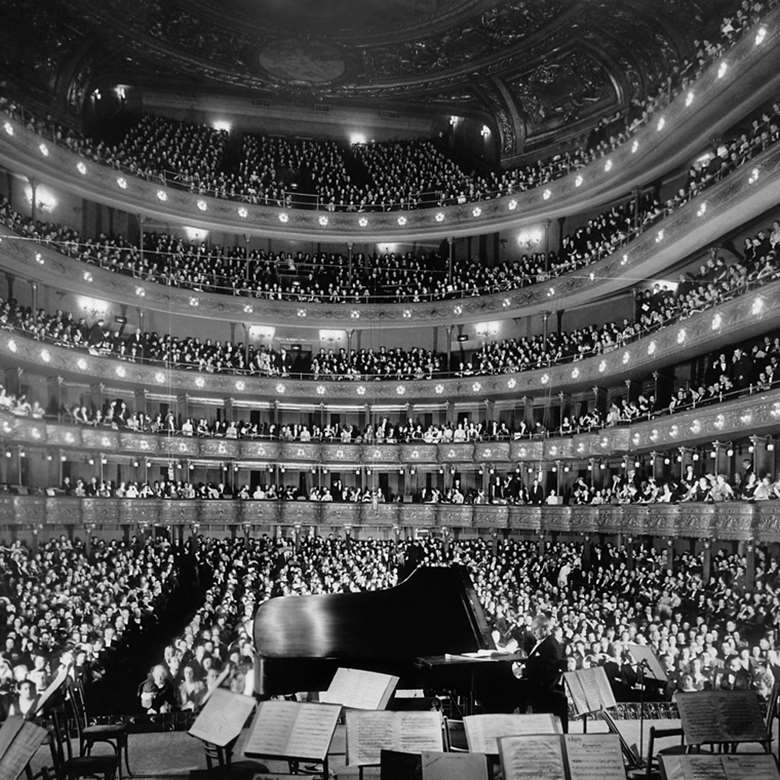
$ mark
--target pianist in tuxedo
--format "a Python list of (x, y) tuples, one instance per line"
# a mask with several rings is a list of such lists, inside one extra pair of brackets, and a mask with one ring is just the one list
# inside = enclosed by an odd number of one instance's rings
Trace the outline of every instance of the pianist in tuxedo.
[(534, 713), (552, 713), (561, 719), (564, 731), (568, 730), (567, 702), (562, 683), (562, 675), (566, 667), (563, 646), (554, 638), (551, 618), (545, 615), (537, 615), (532, 623), (530, 632), (533, 638), (533, 644), (528, 643), (526, 652), (522, 653), (523, 647), (519, 648), (521, 654), (525, 654), (525, 660), (513, 664), (514, 683), (505, 686), (501, 691), (494, 691), (482, 702), (487, 712), (514, 712), (517, 708), (522, 714), (530, 707)]

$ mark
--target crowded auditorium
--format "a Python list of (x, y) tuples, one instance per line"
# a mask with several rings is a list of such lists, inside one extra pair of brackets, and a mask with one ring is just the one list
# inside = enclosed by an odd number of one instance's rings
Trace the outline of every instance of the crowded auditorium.
[(396, 780), (780, 780), (780, 150), (780, 2), (774, 0), (205, 0), (2, 0), (0, 15), (0, 779)]

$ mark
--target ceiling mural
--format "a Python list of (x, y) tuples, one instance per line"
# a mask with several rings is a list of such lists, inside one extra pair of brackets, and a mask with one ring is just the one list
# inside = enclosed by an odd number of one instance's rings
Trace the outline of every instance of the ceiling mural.
[[(76, 110), (92, 84), (109, 77), (130, 84), (154, 83), (195, 93), (200, 85), (213, 90), (223, 85), (257, 99), (316, 102), (336, 101), (370, 107), (447, 112), (491, 118), (499, 130), (504, 153), (516, 153), (524, 141), (570, 122), (590, 120), (657, 88), (662, 70), (683, 66), (694, 39), (716, 29), (721, 11), (731, 0), (484, 0), (135, 0), (4, 0), (0, 7), (0, 77), (43, 94), (57, 88), (56, 78), (67, 61), (73, 73), (60, 101)], [(34, 38), (39, 46), (21, 45)]]

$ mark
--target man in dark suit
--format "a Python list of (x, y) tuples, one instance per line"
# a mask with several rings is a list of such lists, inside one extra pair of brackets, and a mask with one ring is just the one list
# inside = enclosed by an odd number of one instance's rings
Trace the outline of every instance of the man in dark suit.
[(551, 713), (561, 717), (564, 733), (568, 730), (567, 703), (562, 684), (562, 674), (565, 669), (565, 660), (563, 646), (552, 636), (552, 621), (548, 616), (541, 614), (534, 618), (531, 628), (531, 632), (536, 640), (535, 644), (528, 652), (528, 656), (523, 663), (515, 664), (513, 670), (519, 678), (519, 705), (521, 713), (530, 705), (534, 713)]
[[(512, 670), (516, 680), (513, 685), (503, 685), (500, 690), (494, 688), (483, 696), (483, 706), (486, 712), (512, 712), (517, 708), (523, 714), (530, 705), (533, 713), (552, 713), (560, 718), (564, 732), (568, 731), (567, 701), (562, 684), (562, 674), (565, 669), (565, 660), (563, 646), (552, 636), (552, 621), (548, 616), (541, 614), (535, 617), (530, 628), (533, 643), (527, 650), (527, 655), (524, 661), (513, 664)], [(519, 647), (518, 652), (522, 653), (525, 648)]]

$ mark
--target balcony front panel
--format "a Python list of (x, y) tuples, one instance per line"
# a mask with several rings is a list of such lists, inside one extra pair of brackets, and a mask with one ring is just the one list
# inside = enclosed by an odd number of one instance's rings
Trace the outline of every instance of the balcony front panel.
[[(134, 213), (212, 230), (232, 230), (238, 233), (273, 235), (318, 241), (399, 241), (422, 240), (491, 231), (587, 209), (686, 162), (715, 135), (723, 131), (763, 101), (772, 98), (779, 75), (777, 64), (780, 8), (768, 14), (763, 25), (767, 33), (759, 46), (749, 33), (721, 60), (711, 64), (694, 84), (609, 156), (610, 167), (603, 158), (576, 172), (537, 189), (480, 203), (404, 212), (336, 213), (275, 209), (199, 195), (158, 185), (79, 157), (29, 131), (21, 124), (9, 119), (12, 134), (0, 133), (0, 161), (14, 170), (73, 191), (86, 198)], [(81, 161), (83, 173), (76, 167)]]
[(443, 301), (391, 304), (339, 304), (269, 301), (239, 296), (199, 293), (145, 282), (64, 256), (50, 248), (27, 241), (4, 241), (0, 247), (0, 265), (20, 277), (80, 294), (85, 293), (84, 270), (90, 268), (89, 294), (116, 302), (177, 315), (243, 323), (279, 326), (342, 328), (371, 327), (417, 328), (427, 324), (433, 326), (455, 322), (468, 323), (575, 307), (623, 289), (635, 279), (656, 277), (671, 265), (776, 205), (780, 198), (780, 145), (774, 146), (637, 237), (630, 245), (589, 266), (546, 282), (498, 294)]
[[(297, 469), (322, 464), (334, 470), (348, 468), (382, 466), (414, 468), (456, 467), (463, 464), (495, 465), (506, 469), (515, 464), (604, 458), (613, 454), (666, 451), (685, 445), (732, 439), (769, 432), (780, 428), (780, 388), (645, 421), (603, 429), (597, 433), (534, 440), (428, 445), (394, 444), (373, 445), (281, 442), (227, 441), (219, 439), (107, 433), (87, 427), (42, 423), (0, 412), (0, 440), (7, 446), (36, 446), (50, 450), (109, 455), (115, 453), (165, 460), (203, 459), (264, 467), (282, 464)], [(124, 443), (121, 447), (111, 447), (109, 443), (118, 438)], [(42, 436), (32, 437), (29, 429), (44, 431)], [(495, 457), (485, 457), (487, 451), (496, 453)]]
[(780, 542), (780, 509), (775, 502), (709, 504), (584, 506), (559, 507), (423, 504), (324, 504), (301, 501), (183, 501), (159, 499), (106, 499), (52, 498), (0, 495), (0, 525), (32, 529), (73, 527), (76, 534), (92, 533), (98, 527), (126, 526), (133, 531), (155, 525), (170, 527), (182, 525), (195, 531), (243, 526), (251, 533), (253, 527), (265, 529), (278, 525), (289, 527), (299, 526), (306, 533), (313, 527), (324, 533), (349, 527), (414, 529), (421, 528), (503, 530), (540, 536), (559, 533), (568, 535), (621, 534), (625, 541), (643, 536), (770, 543)]

